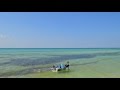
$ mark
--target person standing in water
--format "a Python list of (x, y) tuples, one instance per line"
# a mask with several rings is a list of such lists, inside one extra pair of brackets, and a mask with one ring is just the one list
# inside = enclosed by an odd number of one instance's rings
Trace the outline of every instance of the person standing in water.
[(65, 66), (67, 68), (68, 68), (69, 71), (69, 65), (70, 67), (69, 62), (69, 60)]

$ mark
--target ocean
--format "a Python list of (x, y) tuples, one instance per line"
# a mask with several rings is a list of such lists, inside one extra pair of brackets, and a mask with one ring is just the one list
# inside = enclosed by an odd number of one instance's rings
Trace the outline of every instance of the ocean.
[[(83, 77), (86, 78), (93, 77), (91, 78), (98, 77), (102, 78), (111, 77), (113, 78), (120, 77), (120, 48), (0, 48), (0, 77), (3, 78), (5, 77), (10, 78), (19, 78), (23, 77), (28, 78), (26, 77), (37, 78), (79, 78)], [(52, 72), (50, 69), (53, 65), (57, 65), (62, 63), (65, 64), (68, 60), (70, 63), (70, 71), (58, 73)]]

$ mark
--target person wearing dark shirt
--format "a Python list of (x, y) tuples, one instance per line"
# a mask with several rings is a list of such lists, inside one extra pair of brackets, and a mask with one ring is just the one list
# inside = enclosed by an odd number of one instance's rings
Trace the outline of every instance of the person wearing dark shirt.
[(69, 60), (65, 66), (67, 68), (68, 68), (69, 71), (69, 65), (70, 67), (69, 62)]

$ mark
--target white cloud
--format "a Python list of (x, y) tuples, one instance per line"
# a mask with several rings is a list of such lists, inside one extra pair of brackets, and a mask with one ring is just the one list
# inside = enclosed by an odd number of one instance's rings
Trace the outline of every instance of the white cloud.
[(6, 35), (0, 34), (0, 38), (6, 38)]

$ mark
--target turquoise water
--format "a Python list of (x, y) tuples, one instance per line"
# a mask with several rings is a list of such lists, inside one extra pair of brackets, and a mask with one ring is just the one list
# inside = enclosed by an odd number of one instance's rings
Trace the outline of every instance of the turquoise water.
[[(104, 68), (106, 71), (104, 72), (110, 72), (108, 69), (109, 69), (110, 66), (113, 73), (114, 70), (115, 72), (118, 76), (119, 78), (118, 68), (120, 60), (120, 49), (118, 48), (80, 48), (75, 48), (77, 49), (71, 48), (1, 48), (0, 51), (0, 77), (19, 77), (29, 75), (34, 73), (38, 73), (39, 70), (42, 70), (43, 73), (46, 69), (47, 70), (49, 71), (48, 67), (49, 68), (54, 64), (65, 63), (68, 61), (69, 61), (71, 65), (71, 69), (74, 71), (69, 74), (70, 75), (72, 75), (72, 77), (85, 77), (80, 75), (76, 76), (77, 75), (79, 71), (81, 73), (82, 70), (81, 69), (77, 71), (76, 71), (75, 67), (77, 68), (82, 66), (83, 69), (83, 67), (85, 68), (90, 67), (90, 68), (94, 66), (97, 67), (101, 67), (96, 70), (100, 70)], [(101, 61), (98, 66), (95, 66), (97, 62), (98, 62)], [(114, 68), (111, 67), (116, 65), (116, 69)], [(92, 66), (88, 66), (88, 65), (92, 64)], [(54, 77), (53, 75), (52, 77)], [(107, 66), (108, 64), (108, 67)], [(49, 78), (49, 75), (48, 76)]]

